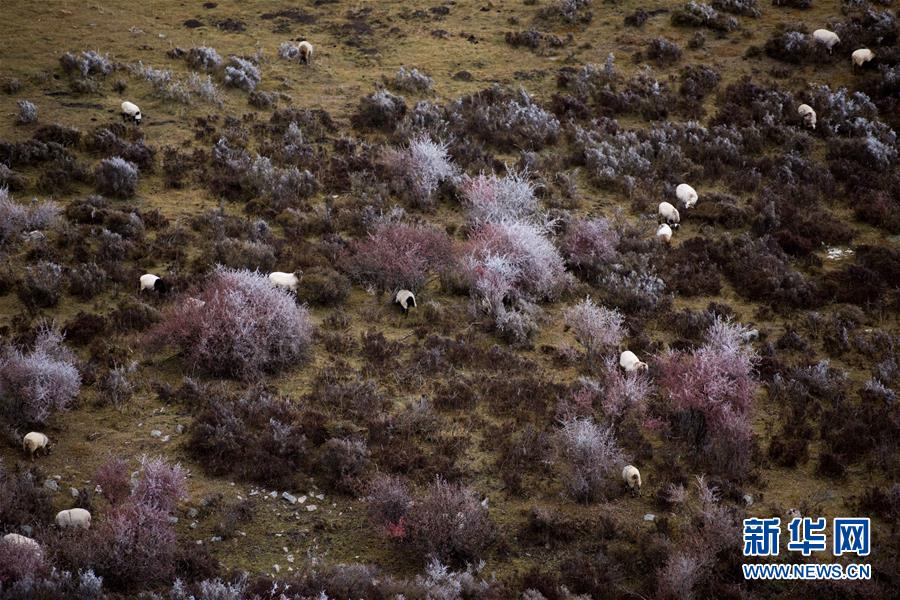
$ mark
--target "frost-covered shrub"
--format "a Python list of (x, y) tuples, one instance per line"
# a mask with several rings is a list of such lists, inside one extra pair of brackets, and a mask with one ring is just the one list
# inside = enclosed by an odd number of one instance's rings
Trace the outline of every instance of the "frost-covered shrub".
[(473, 178), (466, 178), (462, 186), (463, 201), (468, 211), (469, 220), (473, 227), (477, 228), (489, 223), (497, 223), (517, 220), (525, 222), (535, 220), (538, 216), (539, 203), (534, 194), (535, 186), (528, 178), (528, 174), (511, 171), (503, 177), (498, 177), (494, 174), (487, 175), (481, 174)]
[(538, 14), (540, 18), (549, 19), (559, 19), (567, 23), (589, 23), (592, 19), (593, 15), (589, 8), (592, 4), (592, 0), (554, 0), (551, 5), (540, 10)]
[(757, 5), (757, 0), (713, 0), (712, 7), (719, 10), (733, 14), (757, 18), (762, 14)]
[(299, 47), (296, 43), (288, 42), (283, 42), (279, 45), (278, 54), (281, 59), (290, 60), (299, 60), (300, 55), (299, 51)]
[(292, 294), (271, 284), (265, 275), (255, 272), (218, 268), (202, 288), (192, 295), (202, 303), (183, 301), (169, 308), (164, 314), (163, 321), (150, 333), (150, 339), (156, 346), (173, 345), (181, 349), (188, 364), (213, 374), (249, 379), (295, 364), (307, 355), (312, 342), (312, 327), (306, 307), (298, 307)]
[(131, 483), (129, 477), (130, 470), (127, 460), (117, 457), (111, 457), (100, 466), (93, 476), (93, 483), (99, 488), (99, 492), (109, 504), (115, 506), (124, 501), (131, 494)]
[(223, 81), (226, 86), (234, 87), (249, 92), (254, 91), (261, 80), (261, 75), (259, 67), (249, 60), (236, 56), (231, 56), (229, 64), (224, 68)]
[(0, 580), (4, 585), (4, 589), (13, 589), (15, 583), (24, 580), (38, 578), (46, 574), (48, 567), (43, 552), (37, 549), (33, 549), (0, 539)]
[(460, 172), (448, 155), (448, 144), (433, 141), (426, 133), (416, 137), (410, 141), (408, 148), (400, 150), (388, 149), (384, 158), (388, 172), (392, 175), (391, 186), (397, 193), (408, 198), (413, 204), (424, 207), (433, 204), (437, 190), (443, 181), (454, 181)]
[(138, 167), (134, 164), (118, 156), (107, 159), (103, 159), (95, 169), (95, 181), (98, 192), (105, 195), (120, 198), (128, 198), (134, 195), (138, 181)]
[[(302, 171), (295, 166), (291, 166), (284, 168), (274, 166), (272, 162), (268, 157), (257, 155), (251, 164), (243, 172), (247, 185), (264, 197), (268, 208), (276, 213), (288, 208), (296, 206), (299, 201), (312, 195), (317, 188), (317, 183), (312, 173), (307, 170)], [(236, 173), (239, 177), (241, 172)]]
[(369, 485), (368, 494), (365, 499), (370, 517), (377, 526), (384, 528), (389, 537), (398, 537), (401, 532), (397, 527), (403, 527), (405, 519), (412, 502), (409, 492), (403, 481), (398, 477), (381, 474), (375, 477)]
[(178, 102), (184, 104), (192, 104), (195, 95), (212, 104), (219, 104), (221, 100), (218, 88), (209, 75), (204, 77), (192, 71), (186, 79), (179, 79), (174, 76), (171, 71), (163, 69), (156, 69), (140, 62), (132, 64), (128, 67), (134, 75), (143, 79), (150, 83), (153, 88), (155, 96), (164, 100)]
[(468, 251), (463, 258), (463, 270), (472, 294), (493, 315), (503, 315), (507, 306), (514, 306), (522, 301), (531, 302), (556, 298), (569, 282), (565, 272), (563, 260), (558, 251), (537, 226), (521, 222), (510, 221), (497, 223), (488, 223), (476, 231), (469, 243)]
[(41, 230), (47, 229), (53, 226), (59, 221), (60, 209), (58, 204), (53, 201), (33, 202), (27, 206), (19, 204), (10, 197), (8, 189), (0, 186), (0, 245), (10, 242), (19, 234), (24, 231)]
[(659, 359), (659, 382), (672, 411), (673, 424), (676, 430), (707, 463), (718, 472), (729, 477), (740, 478), (747, 472), (752, 446), (752, 430), (753, 402), (758, 384), (752, 372), (755, 359), (754, 351), (744, 341), (746, 328), (718, 318), (707, 332), (706, 343), (691, 354), (668, 352)]
[(504, 38), (507, 44), (513, 47), (517, 47), (524, 46), (534, 50), (541, 47), (558, 48), (562, 47), (572, 40), (571, 34), (567, 39), (565, 39), (553, 34), (539, 31), (533, 29), (514, 32), (506, 32)]
[(416, 577), (416, 584), (421, 587), (427, 598), (431, 598), (435, 600), (452, 600), (464, 598), (475, 598), (489, 596), (490, 586), (484, 579), (477, 579), (477, 575), (484, 566), (483, 560), (476, 565), (467, 564), (465, 570), (454, 572), (434, 557), (429, 563), (424, 574)]
[(55, 328), (45, 327), (39, 332), (31, 350), (7, 346), (3, 348), (0, 357), (0, 412), (7, 420), (17, 423), (45, 423), (54, 412), (66, 410), (80, 391), (81, 379), (75, 364), (75, 357), (63, 344), (63, 335)]
[(433, 79), (424, 73), (415, 68), (408, 70), (402, 65), (389, 83), (395, 89), (411, 93), (426, 93), (432, 90), (434, 83)]
[(122, 364), (111, 369), (99, 382), (99, 389), (105, 402), (119, 408), (132, 397), (135, 387), (129, 378), (130, 369)]
[(56, 306), (62, 293), (65, 280), (63, 267), (53, 262), (47, 261), (41, 261), (36, 264), (25, 267), (24, 273), (17, 290), (17, 295), (22, 302), (32, 310)]
[(353, 125), (359, 128), (368, 128), (386, 131), (393, 131), (407, 112), (407, 106), (405, 100), (402, 96), (397, 96), (383, 89), (379, 90), (361, 99), (357, 112), (352, 117)]
[(102, 55), (97, 51), (90, 50), (81, 52), (79, 55), (67, 52), (60, 57), (60, 63), (63, 69), (67, 73), (76, 73), (84, 77), (91, 75), (98, 75), (105, 76), (109, 74), (114, 70), (114, 66), (110, 61), (108, 55)]
[(737, 20), (733, 17), (720, 15), (714, 8), (706, 3), (691, 1), (675, 9), (672, 14), (671, 21), (673, 25), (689, 27), (706, 27), (714, 30), (727, 32), (735, 29), (739, 26)]
[(27, 100), (20, 100), (18, 103), (19, 112), (16, 121), (17, 124), (30, 124), (37, 121), (37, 108), (34, 103)]
[(682, 70), (681, 75), (681, 80), (680, 93), (689, 98), (699, 100), (705, 97), (714, 90), (719, 84), (721, 77), (717, 70), (704, 65), (689, 65)]
[(678, 44), (670, 40), (659, 37), (650, 41), (647, 47), (646, 56), (661, 65), (672, 64), (679, 61), (682, 56), (682, 51)]
[(665, 282), (651, 269), (647, 268), (624, 272), (614, 271), (605, 275), (600, 282), (604, 303), (618, 308), (627, 313), (636, 313), (652, 311), (668, 301)]
[(454, 102), (449, 109), (451, 120), (460, 132), (476, 136), (502, 149), (525, 149), (538, 150), (556, 141), (560, 128), (560, 123), (556, 117), (539, 106), (528, 92), (521, 88), (515, 91), (506, 90), (496, 85), (491, 88), (463, 98)]
[(141, 465), (136, 482), (131, 493), (131, 500), (140, 505), (168, 514), (173, 512), (178, 502), (187, 497), (185, 473), (180, 464), (170, 465), (161, 457), (150, 458), (144, 454), (140, 460)]
[(577, 220), (569, 224), (561, 243), (561, 249), (567, 263), (572, 267), (589, 275), (595, 275), (616, 258), (620, 236), (608, 220), (602, 217), (598, 217), (590, 220)]
[(391, 291), (403, 288), (416, 291), (424, 285), (430, 273), (444, 269), (449, 263), (452, 255), (452, 244), (445, 232), (430, 227), (386, 223), (377, 226), (366, 239), (354, 241), (344, 262), (345, 268), (351, 278), (384, 291)]
[(602, 383), (600, 402), (605, 415), (617, 423), (629, 415), (640, 417), (645, 415), (647, 408), (647, 402), (652, 390), (652, 386), (648, 373), (642, 370), (638, 371), (626, 372), (619, 366), (617, 357), (613, 356), (605, 359), (603, 364)]
[(816, 56), (817, 46), (814, 41), (806, 32), (783, 28), (777, 28), (765, 44), (764, 49), (767, 56), (787, 63), (798, 64), (809, 61)]
[(405, 543), (421, 557), (432, 556), (441, 560), (451, 560), (457, 562), (471, 561), (478, 558), (487, 548), (496, 536), (495, 527), (486, 509), (472, 490), (437, 478), (424, 494), (411, 507), (406, 519)]
[(222, 59), (215, 49), (211, 47), (196, 47), (190, 49), (185, 57), (188, 65), (195, 69), (199, 69), (205, 71), (213, 71), (221, 65)]
[(564, 422), (557, 436), (556, 444), (559, 460), (565, 471), (565, 483), (571, 496), (580, 501), (590, 501), (604, 498), (607, 494), (608, 487), (617, 480), (617, 469), (621, 468), (624, 458), (611, 426), (599, 425), (590, 419), (573, 418)]
[(596, 304), (588, 297), (565, 311), (564, 316), (566, 327), (572, 330), (576, 339), (586, 350), (589, 364), (593, 364), (603, 353), (616, 349), (624, 337), (626, 332), (623, 315), (615, 310), (611, 310)]
[(290, 398), (276, 396), (258, 387), (253, 387), (240, 396), (212, 394), (202, 387), (199, 391), (206, 398), (191, 430), (190, 452), (196, 456), (207, 471), (214, 475), (232, 474), (240, 478), (270, 485), (289, 486), (295, 481), (296, 474), (306, 465), (307, 443), (302, 427), (300, 405)]
[(320, 464), (328, 480), (337, 490), (350, 493), (358, 489), (369, 465), (369, 459), (370, 453), (364, 440), (356, 439), (330, 438), (323, 446)]

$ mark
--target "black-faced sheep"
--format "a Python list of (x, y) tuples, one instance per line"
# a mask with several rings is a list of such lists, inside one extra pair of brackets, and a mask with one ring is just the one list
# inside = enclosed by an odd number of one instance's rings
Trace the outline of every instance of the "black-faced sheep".
[(677, 209), (671, 203), (663, 201), (658, 205), (658, 213), (660, 220), (670, 225), (673, 229), (677, 228), (680, 222), (680, 215)]
[(140, 124), (142, 119), (142, 115), (139, 107), (135, 104), (125, 100), (121, 105), (121, 115), (124, 121), (131, 121), (137, 124)]
[(30, 432), (24, 436), (22, 444), (23, 446), (23, 450), (29, 453), (30, 457), (33, 459), (37, 451), (41, 450), (45, 454), (49, 453), (49, 446), (50, 442), (48, 437), (44, 434), (39, 432)]
[(309, 42), (305, 40), (299, 43), (298, 47), (300, 62), (306, 64), (310, 64), (313, 56), (314, 50), (313, 45)]
[(640, 361), (634, 353), (628, 350), (624, 350), (620, 356), (620, 365), (626, 372), (641, 371), (645, 371), (648, 369), (648, 365), (644, 362)]
[(810, 106), (806, 104), (801, 104), (798, 108), (798, 113), (802, 118), (806, 126), (812, 129), (816, 129), (817, 116), (815, 110)]
[(417, 307), (415, 296), (410, 290), (401, 289), (395, 296), (395, 302), (398, 303), (406, 316), (410, 308)]
[(635, 467), (631, 465), (626, 465), (622, 471), (622, 477), (625, 484), (631, 491), (633, 495), (637, 495), (640, 492), (642, 484), (641, 476), (639, 470)]
[(140, 279), (140, 291), (151, 290), (161, 293), (166, 293), (169, 288), (167, 282), (156, 275), (147, 273), (141, 276)]
[(687, 209), (692, 208), (698, 200), (698, 195), (695, 189), (691, 186), (683, 182), (676, 187), (676, 196), (678, 200), (682, 202), (683, 206)]

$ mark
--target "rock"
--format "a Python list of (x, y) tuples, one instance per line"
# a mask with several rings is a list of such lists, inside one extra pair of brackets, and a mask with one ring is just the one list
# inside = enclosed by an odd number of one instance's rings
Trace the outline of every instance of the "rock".
[(171, 436), (169, 435), (163, 436), (165, 437), (160, 438), (161, 442), (169, 442), (171, 438)]
[(286, 491), (282, 493), (282, 498), (292, 505), (297, 503), (297, 498), (291, 494)]
[(192, 529), (196, 529), (198, 525), (197, 521), (193, 521), (190, 525), (191, 530)]
[(168, 519), (169, 523), (172, 524), (177, 524), (179, 520), (179, 518), (175, 516), (169, 516)]
[(158, 438), (162, 437), (162, 432), (159, 430), (155, 429), (150, 431), (150, 436), (154, 438)]
[(317, 506), (313, 504), (311, 504), (306, 506), (307, 511), (311, 512), (317, 510)]
[(323, 500), (324, 499), (324, 495), (322, 494), (319, 494), (315, 495), (315, 498), (319, 500)]
[(276, 498), (278, 495), (277, 491), (273, 491), (268, 494), (270, 498)]
[(189, 508), (188, 513), (189, 517), (193, 518), (197, 517), (199, 511), (195, 508)]
[(648, 522), (652, 522), (655, 521), (656, 517), (653, 513), (648, 513), (643, 516), (643, 520)]
[(29, 525), (21, 525), (21, 530), (25, 536), (31, 536), (33, 532), (33, 528)]
[(300, 497), (299, 496), (298, 502), (302, 504), (306, 502), (308, 496), (304, 495)]
[(212, 542), (221, 542), (223, 538), (220, 536), (214, 536), (209, 540)]
[(79, 490), (76, 488), (72, 487), (69, 491), (72, 497), (74, 498), (78, 498), (79, 496)]
[(59, 488), (58, 482), (54, 479), (48, 479), (43, 484), (44, 488), (52, 492), (57, 492)]
[(280, 571), (280, 567), (278, 564), (274, 564), (273, 567), (273, 571), (274, 569), (275, 573), (279, 573)]
[(182, 424), (177, 424), (175, 428), (175, 432), (178, 434), (183, 434), (185, 431), (185, 426)]
[(743, 497), (743, 500), (746, 506), (750, 506), (752, 505), (754, 501), (753, 497), (749, 494), (745, 494)]

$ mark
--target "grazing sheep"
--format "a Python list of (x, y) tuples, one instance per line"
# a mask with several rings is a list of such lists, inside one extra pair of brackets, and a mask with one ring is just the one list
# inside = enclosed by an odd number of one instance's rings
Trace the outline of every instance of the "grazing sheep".
[(305, 40), (299, 43), (298, 47), (300, 62), (306, 64), (310, 64), (313, 56), (314, 49), (311, 43)]
[(798, 113), (803, 119), (805, 125), (811, 129), (815, 129), (816, 127), (817, 118), (815, 110), (810, 106), (806, 104), (801, 104), (798, 108)]
[(640, 361), (634, 353), (628, 350), (624, 350), (620, 356), (620, 366), (627, 372), (641, 371), (641, 370), (645, 371), (648, 369), (648, 365), (644, 362)]
[(683, 183), (676, 186), (676, 196), (679, 201), (681, 201), (686, 209), (692, 208), (698, 200), (698, 195), (695, 189), (687, 184)]
[(417, 307), (415, 296), (411, 291), (403, 289), (403, 290), (398, 291), (395, 297), (395, 302), (400, 305), (405, 315), (408, 315), (408, 312), (411, 307)]
[(33, 459), (35, 454), (38, 450), (43, 450), (44, 454), (49, 453), (49, 439), (45, 434), (38, 432), (30, 432), (24, 436), (22, 444), (23, 446), (23, 450), (29, 453), (31, 458)]
[(273, 272), (268, 275), (269, 280), (277, 287), (281, 287), (290, 291), (296, 292), (303, 272), (298, 270), (292, 273), (278, 272)]
[(142, 117), (141, 112), (139, 107), (133, 103), (125, 100), (121, 105), (121, 114), (124, 121), (131, 121), (137, 124), (141, 124)]
[(38, 553), (42, 553), (42, 549), (39, 543), (35, 540), (26, 536), (14, 533), (8, 533), (1, 538), (3, 542), (11, 545), (29, 549), (30, 550)]
[(161, 278), (153, 274), (147, 274), (140, 276), (140, 291), (151, 290), (161, 293), (166, 293), (168, 290), (168, 284)]
[(670, 243), (673, 233), (672, 228), (667, 224), (664, 223), (659, 225), (656, 234), (657, 239), (667, 244)]
[(862, 48), (854, 51), (851, 56), (854, 65), (858, 67), (862, 67), (866, 63), (874, 59), (875, 55), (872, 51), (866, 48)]
[(678, 210), (670, 203), (664, 201), (659, 204), (658, 211), (658, 215), (669, 225), (674, 229), (676, 229), (680, 222), (680, 216)]
[(642, 484), (641, 476), (639, 470), (635, 467), (631, 465), (626, 465), (622, 471), (622, 477), (624, 482), (630, 489), (633, 495), (637, 495), (640, 492)]
[(91, 524), (91, 516), (90, 512), (82, 508), (74, 508), (61, 511), (56, 515), (55, 521), (57, 525), (62, 528), (76, 528), (89, 529)]
[(815, 41), (825, 45), (830, 53), (835, 45), (840, 44), (840, 38), (832, 31), (824, 29), (817, 29), (812, 34)]

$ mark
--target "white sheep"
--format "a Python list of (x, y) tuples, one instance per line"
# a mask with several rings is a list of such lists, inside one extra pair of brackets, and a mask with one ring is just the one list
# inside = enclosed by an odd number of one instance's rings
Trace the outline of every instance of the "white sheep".
[(14, 533), (8, 533), (1, 538), (4, 543), (22, 548), (26, 548), (39, 554), (42, 554), (42, 549), (39, 543), (35, 540), (26, 536)]
[(664, 223), (659, 225), (656, 234), (657, 239), (667, 244), (670, 243), (673, 233), (672, 228), (667, 224)]
[(875, 56), (874, 52), (866, 48), (862, 48), (854, 51), (851, 56), (853, 64), (858, 67), (862, 67), (866, 63), (872, 60)]
[(681, 201), (686, 209), (692, 208), (698, 200), (698, 195), (695, 189), (691, 186), (683, 182), (676, 187), (676, 196), (679, 201)]
[(678, 210), (673, 205), (664, 201), (659, 204), (658, 211), (658, 215), (669, 225), (674, 229), (677, 228), (680, 221), (680, 216)]
[(30, 432), (23, 437), (22, 447), (24, 451), (28, 452), (32, 459), (38, 450), (42, 450), (44, 454), (49, 453), (49, 446), (50, 442), (48, 437), (44, 434), (39, 432)]
[(404, 289), (398, 291), (395, 297), (395, 302), (400, 305), (405, 315), (408, 314), (409, 309), (417, 307), (415, 296), (411, 291)]
[(300, 61), (305, 64), (310, 64), (313, 56), (314, 50), (313, 46), (310, 42), (303, 40), (305, 41), (300, 42), (298, 46)]
[(619, 362), (621, 367), (627, 372), (641, 371), (645, 371), (648, 369), (648, 365), (644, 362), (640, 361), (634, 353), (628, 350), (626, 350), (621, 353)]
[(149, 290), (156, 291), (160, 293), (164, 293), (168, 291), (168, 284), (160, 277), (154, 274), (147, 273), (140, 277), (140, 291)]
[(303, 272), (298, 270), (292, 273), (280, 272), (273, 272), (268, 275), (268, 277), (272, 284), (278, 287), (281, 287), (290, 291), (296, 292)]
[(132, 121), (137, 124), (141, 124), (142, 117), (140, 109), (136, 104), (125, 100), (121, 105), (121, 114), (124, 121)]
[(622, 478), (627, 487), (631, 490), (632, 494), (636, 494), (640, 493), (642, 482), (639, 470), (635, 467), (631, 465), (626, 465), (622, 471)]
[(65, 528), (76, 528), (89, 529), (91, 524), (91, 516), (90, 512), (82, 508), (72, 508), (74, 509), (63, 510), (57, 513), (55, 520), (58, 527)]
[(813, 32), (813, 39), (818, 43), (824, 44), (830, 53), (835, 45), (840, 44), (840, 39), (836, 33), (826, 29), (818, 29)]
[(815, 110), (810, 106), (806, 104), (801, 104), (798, 108), (798, 113), (802, 118), (806, 126), (812, 129), (816, 129), (817, 116)]

